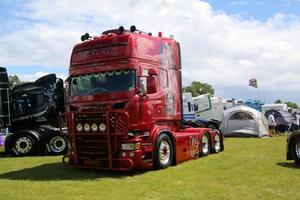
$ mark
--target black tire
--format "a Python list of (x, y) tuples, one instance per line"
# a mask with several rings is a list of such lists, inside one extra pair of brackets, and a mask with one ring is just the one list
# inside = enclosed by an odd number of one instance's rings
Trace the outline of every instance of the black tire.
[(300, 137), (298, 137), (300, 136), (296, 137), (292, 143), (290, 144), (292, 144), (291, 147), (291, 153), (293, 158), (295, 162), (295, 163), (300, 164)]
[(214, 144), (213, 149), (212, 147), (212, 152), (215, 153), (219, 153), (222, 149), (222, 143), (223, 143), (221, 135), (218, 131), (215, 131)]
[(37, 141), (31, 135), (27, 134), (19, 134), (21, 135), (17, 135), (13, 140), (11, 147), (12, 153), (17, 156), (23, 156), (32, 155), (36, 153), (37, 149)]
[(210, 154), (211, 147), (210, 142), (210, 138), (208, 133), (204, 133), (202, 136), (200, 145), (201, 149), (200, 155), (201, 157), (206, 156)]
[(46, 148), (49, 154), (54, 155), (61, 155), (66, 153), (68, 149), (68, 143), (65, 137), (57, 134), (58, 135), (54, 135), (49, 138), (46, 144)]
[(155, 169), (163, 169), (168, 167), (172, 164), (174, 152), (173, 150), (173, 146), (170, 138), (167, 134), (163, 133), (158, 136), (153, 156), (153, 164)]

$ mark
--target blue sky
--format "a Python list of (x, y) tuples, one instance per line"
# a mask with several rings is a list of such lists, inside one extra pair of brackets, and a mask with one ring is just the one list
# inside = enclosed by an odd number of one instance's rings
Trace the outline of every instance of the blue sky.
[(185, 1), (179, 0), (154, 0), (150, 1), (134, 0), (116, 0), (112, 1), (96, 0), (87, 0), (83, 2), (79, 0), (53, 0), (49, 1), (31, 0), (0, 0), (0, 66), (5, 66), (10, 74), (16, 74), (24, 81), (32, 81), (39, 77), (48, 73), (56, 73), (59, 77), (66, 78), (68, 74), (69, 59), (73, 46), (80, 41), (80, 36), (88, 31), (91, 35), (98, 35), (105, 30), (115, 28), (121, 25), (128, 28), (133, 24), (143, 31), (155, 33), (162, 31), (166, 37), (171, 34), (181, 43), (182, 51), (182, 59), (183, 85), (188, 85), (194, 80), (211, 84), (215, 89), (216, 95), (225, 98), (248, 99), (257, 97), (257, 90), (248, 86), (248, 80), (254, 77), (258, 80), (261, 100), (271, 103), (278, 99), (300, 103), (300, 96), (294, 91), (300, 91), (300, 79), (296, 78), (300, 71), (300, 0), (280, 0), (276, 1), (266, 0), (208, 0), (204, 1), (194, 0)]
[(210, 3), (214, 9), (223, 11), (229, 14), (235, 15), (238, 14), (242, 17), (246, 19), (250, 19), (254, 18), (263, 21), (265, 21), (277, 13), (283, 13), (291, 15), (300, 16), (300, 0), (206, 0), (206, 2)]

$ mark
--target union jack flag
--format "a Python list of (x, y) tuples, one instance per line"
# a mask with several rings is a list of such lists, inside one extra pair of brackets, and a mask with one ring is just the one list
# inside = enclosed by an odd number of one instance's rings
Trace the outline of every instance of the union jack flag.
[(257, 80), (254, 78), (253, 78), (249, 80), (249, 86), (256, 88), (258, 88)]

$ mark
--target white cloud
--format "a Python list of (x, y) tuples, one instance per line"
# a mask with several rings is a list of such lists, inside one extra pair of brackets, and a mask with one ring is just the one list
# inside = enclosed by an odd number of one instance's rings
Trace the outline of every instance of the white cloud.
[[(42, 77), (43, 76), (50, 74), (46, 72), (35, 72), (37, 73), (29, 74), (16, 74), (20, 79), (21, 80), (27, 82), (31, 82), (37, 80), (37, 79)], [(64, 80), (68, 77), (64, 74), (56, 74), (57, 78), (60, 78)]]
[(234, 6), (240, 5), (241, 6), (246, 5), (246, 2), (244, 1), (233, 1), (229, 3), (229, 5)]
[(184, 1), (177, 0), (129, 1), (104, 1), (92, 0), (88, 1), (70, 0), (36, 1), (34, 0), (25, 6), (25, 11), (19, 12), (18, 16), (25, 16), (30, 22), (27, 27), (4, 36), (0, 38), (0, 65), (16, 64), (15, 65), (35, 64), (68, 66), (70, 56), (73, 45), (78, 42), (81, 35), (86, 32), (93, 34), (99, 34), (106, 29), (117, 28), (120, 24), (128, 28), (133, 24), (147, 32), (153, 32), (155, 36), (158, 31), (165, 31), (164, 35), (175, 34), (175, 39), (181, 42), (183, 66), (183, 82), (185, 86), (195, 80), (206, 82), (213, 85), (217, 93), (225, 97), (232, 94), (226, 91), (235, 91), (236, 98), (254, 98), (252, 89), (248, 85), (248, 80), (255, 76), (258, 80), (262, 96), (268, 101), (273, 101), (281, 96), (300, 103), (300, 97), (292, 92), (300, 87), (300, 81), (296, 75), (300, 73), (300, 59), (299, 55), (300, 49), (300, 20), (296, 17), (281, 14), (277, 14), (266, 22), (251, 20), (244, 20), (236, 16), (232, 16), (220, 11), (214, 11), (208, 3), (196, 0)]

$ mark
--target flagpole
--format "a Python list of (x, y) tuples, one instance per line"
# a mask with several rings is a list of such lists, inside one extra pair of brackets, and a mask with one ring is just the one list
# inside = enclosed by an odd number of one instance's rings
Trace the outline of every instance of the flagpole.
[(259, 87), (257, 87), (257, 93), (259, 102), (260, 100), (260, 94)]

